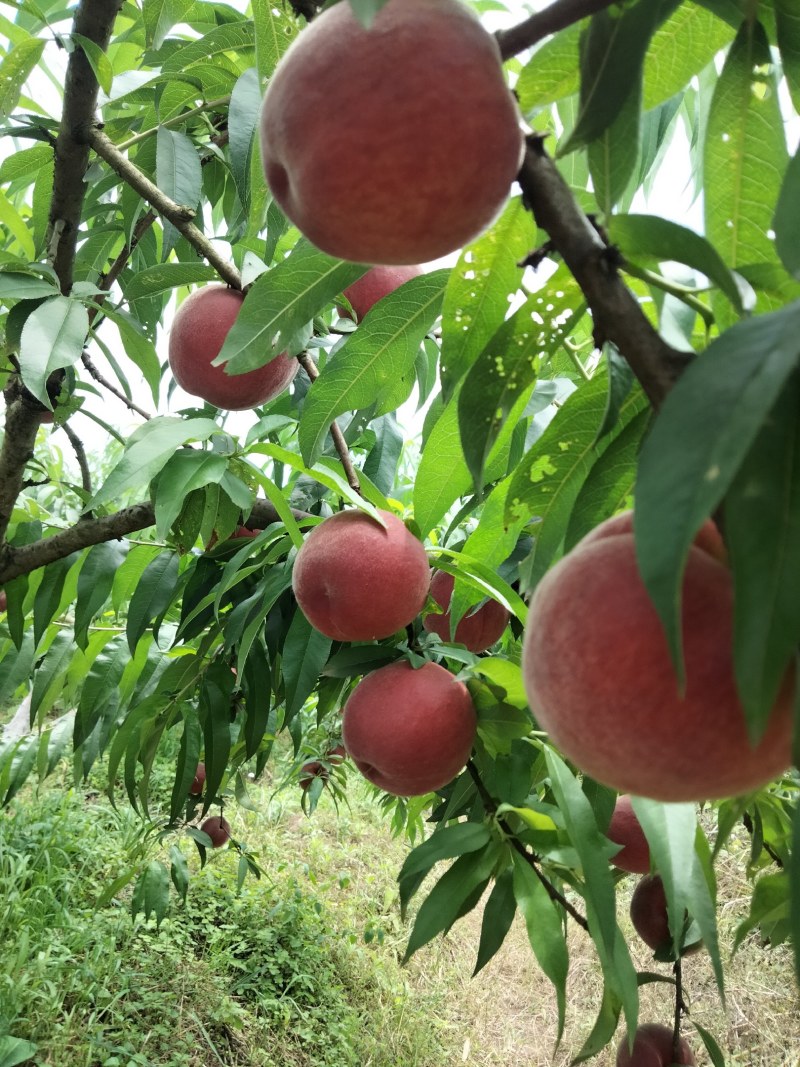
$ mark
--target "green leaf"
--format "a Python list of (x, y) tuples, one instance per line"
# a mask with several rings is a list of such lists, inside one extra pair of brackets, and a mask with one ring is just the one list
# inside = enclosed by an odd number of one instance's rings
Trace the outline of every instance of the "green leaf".
[[(193, 210), (197, 207), (202, 191), (202, 172), (199, 156), (191, 139), (182, 132), (159, 126), (157, 131), (156, 146), (156, 182), (160, 190), (177, 204)], [(178, 240), (179, 233), (171, 223), (163, 221), (162, 259), (166, 259)]]
[(110, 95), (113, 78), (113, 71), (110, 60), (104, 50), (95, 42), (81, 34), (72, 31), (70, 35), (73, 41), (81, 47), (88, 62), (91, 67), (99, 86), (106, 95)]
[(794, 967), (796, 979), (800, 983), (800, 803), (795, 801), (792, 817), (792, 826), (790, 880), (790, 915), (793, 949)]
[(87, 308), (82, 304), (65, 296), (54, 296), (35, 308), (27, 318), (22, 330), (19, 360), (23, 380), (26, 386), (41, 403), (52, 411), (52, 404), (48, 396), (46, 386), (47, 379), (53, 371), (71, 366), (80, 358), (87, 337), (89, 324)]
[(133, 893), (131, 905), (131, 911), (134, 918), (140, 913), (144, 914), (145, 921), (153, 914), (158, 928), (169, 910), (170, 878), (167, 869), (161, 862), (153, 860), (148, 863), (137, 880)]
[(300, 710), (308, 697), (313, 691), (330, 654), (332, 641), (313, 628), (301, 611), (297, 610), (293, 617), (283, 646), (281, 667), (285, 688), (286, 721), (289, 722)]
[(38, 1046), (31, 1042), (7, 1034), (0, 1038), (0, 1067), (16, 1067), (34, 1058), (38, 1050)]
[(160, 615), (170, 603), (174, 594), (178, 575), (179, 559), (176, 551), (164, 550), (148, 564), (137, 585), (129, 604), (126, 630), (128, 643), (131, 653), (134, 654), (139, 640), (150, 623)]
[(88, 627), (96, 615), (103, 609), (110, 594), (116, 573), (123, 564), (127, 556), (130, 546), (127, 541), (114, 540), (100, 543), (91, 547), (81, 568), (78, 580), (74, 627), (76, 645), (85, 649), (88, 637)]
[(246, 55), (251, 53), (255, 45), (255, 33), (252, 23), (248, 20), (238, 20), (234, 22), (227, 22), (215, 27), (198, 40), (183, 43), (164, 63), (163, 68), (164, 72), (180, 72), (199, 64), (207, 65), (212, 70), (225, 63), (225, 54), (230, 52)]
[(43, 718), (49, 712), (56, 700), (62, 697), (64, 679), (70, 667), (75, 650), (71, 635), (65, 631), (60, 631), (39, 663), (33, 676), (33, 682), (30, 714), (32, 723), (38, 718)]
[(182, 902), (185, 904), (188, 891), (190, 876), (188, 864), (185, 856), (177, 845), (171, 845), (169, 853), (171, 862), (170, 871), (171, 880)]
[(255, 34), (256, 65), (262, 84), (271, 76), (280, 58), (296, 36), (299, 28), (298, 20), (294, 17), (294, 13), (275, 6), (272, 0), (252, 0), (251, 4)]
[[(594, 16), (581, 42), (581, 77), (580, 110), (574, 127), (566, 142), (560, 146), (559, 154), (564, 155), (597, 139), (618, 117), (635, 85), (640, 84), (642, 64), (652, 35), (661, 21), (677, 7), (680, 0), (669, 0), (661, 3), (637, 4), (618, 15), (603, 10)], [(622, 79), (618, 72), (625, 69), (626, 76)]]
[(484, 908), (478, 952), (473, 977), (496, 955), (503, 943), (511, 927), (516, 911), (516, 905), (513, 886), (513, 869), (509, 868), (497, 877), (495, 884), (487, 900)]
[(418, 950), (439, 934), (447, 931), (462, 913), (462, 907), (471, 897), (476, 888), (487, 881), (498, 858), (499, 845), (490, 842), (478, 851), (471, 851), (460, 856), (438, 881), (420, 907), (415, 920), (403, 960), (404, 963)]
[(250, 157), (255, 145), (257, 145), (256, 134), (261, 104), (261, 92), (257, 69), (253, 67), (245, 71), (237, 81), (232, 92), (228, 115), (229, 147), (232, 176), (245, 213), (249, 213), (250, 203)]
[(173, 26), (183, 21), (193, 5), (193, 0), (143, 0), (142, 7), (142, 15), (147, 45), (155, 49), (159, 49)]
[(633, 261), (644, 257), (656, 259), (660, 262), (673, 261), (685, 264), (705, 274), (724, 294), (737, 312), (742, 313), (742, 297), (733, 274), (728, 268), (715, 248), (703, 237), (673, 221), (649, 215), (615, 215), (609, 222), (609, 232), (612, 242), (618, 246), (625, 257)]
[(522, 112), (526, 117), (539, 108), (577, 93), (580, 85), (578, 61), (581, 32), (581, 24), (576, 22), (557, 34), (536, 50), (531, 58), (520, 72), (515, 89)]
[(190, 709), (185, 719), (179, 749), (170, 807), (170, 822), (174, 822), (186, 804), (190, 788), (195, 777), (201, 751), (202, 731), (194, 709)]
[(564, 537), (571, 512), (579, 491), (598, 454), (597, 434), (602, 422), (607, 403), (608, 381), (606, 373), (599, 373), (570, 396), (543, 434), (517, 467), (507, 495), (506, 522), (536, 519), (534, 551), (520, 572), (524, 588), (533, 587), (551, 563)]
[[(443, 518), (453, 503), (469, 490), (471, 478), (461, 445), (458, 418), (458, 391), (441, 413), (432, 430), (425, 445), (414, 485), (414, 517), (423, 537)], [(529, 399), (529, 391), (520, 396), (496, 439), (485, 466), (484, 477), (487, 482), (504, 475), (506, 471), (511, 437)]]
[(795, 155), (788, 164), (777, 202), (774, 219), (775, 241), (776, 249), (786, 270), (800, 281), (800, 214), (797, 209), (800, 198), (800, 148)]
[(603, 214), (608, 217), (622, 198), (635, 171), (639, 160), (642, 122), (641, 117), (642, 91), (641, 82), (639, 78), (632, 86), (615, 119), (589, 146), (588, 157), (590, 172), (598, 206)]
[(688, 85), (692, 77), (704, 69), (734, 37), (731, 27), (708, 11), (693, 3), (682, 3), (677, 9), (653, 34), (644, 68), (644, 111), (650, 110), (677, 94)]
[(535, 246), (536, 228), (531, 214), (519, 199), (513, 199), (493, 227), (463, 250), (456, 266), (450, 273), (445, 291), (442, 312), (441, 375), (444, 400), (451, 399), (456, 386), (477, 359), (497, 330), (497, 324), (508, 311), (508, 295), (520, 287), (522, 276), (520, 262)]
[(794, 0), (775, 0), (775, 9), (777, 41), (780, 52), (784, 76), (796, 111), (800, 113), (800, 14)]
[(800, 642), (800, 418), (800, 371), (795, 370), (762, 426), (727, 492), (724, 506), (726, 543), (729, 550), (734, 584), (734, 662), (738, 690), (753, 741), (760, 739), (789, 665)]
[(733, 950), (735, 952), (749, 933), (763, 924), (769, 924), (786, 920), (790, 913), (791, 886), (787, 872), (783, 871), (773, 874), (765, 874), (756, 881), (750, 904), (749, 916), (740, 923), (736, 931)]
[(761, 23), (747, 20), (742, 26), (730, 50), (713, 95), (705, 138), (704, 185), (714, 193), (704, 198), (706, 235), (730, 267), (773, 260), (775, 256), (774, 245), (768, 234), (787, 158), (787, 153), (781, 112), (768, 41)]
[(163, 467), (178, 448), (193, 440), (205, 440), (220, 429), (212, 419), (183, 419), (165, 416), (160, 416), (152, 419), (130, 437), (125, 453), (87, 506), (87, 511), (117, 500), (125, 492), (148, 484)]
[(725, 1067), (725, 1060), (724, 1055), (718, 1045), (711, 1033), (699, 1024), (693, 1017), (690, 1021), (700, 1036), (707, 1051), (713, 1067)]
[(0, 300), (17, 300), (56, 297), (59, 291), (52, 282), (34, 275), (20, 272), (8, 271), (0, 271)]
[(199, 717), (203, 730), (206, 775), (204, 813), (208, 810), (219, 791), (226, 774), (231, 750), (231, 700), (236, 678), (225, 660), (217, 659), (203, 675), (199, 696)]
[(23, 85), (40, 61), (46, 41), (36, 38), (31, 38), (21, 42), (7, 52), (0, 63), (0, 118), (5, 118), (11, 114), (17, 106)]
[(218, 484), (229, 467), (227, 457), (216, 453), (199, 451), (184, 448), (168, 459), (158, 476), (155, 488), (155, 507), (156, 529), (159, 538), (165, 539), (172, 525), (177, 518), (189, 493), (212, 483)]
[(564, 1026), (566, 1002), (566, 986), (569, 963), (567, 947), (560, 912), (526, 859), (513, 851), (513, 883), (515, 899), (524, 918), (530, 944), (542, 970), (554, 985), (557, 999), (558, 1017), (557, 1040), (561, 1038)]
[(327, 256), (302, 238), (287, 257), (257, 279), (244, 302), (219, 354), (213, 362), (215, 366), (226, 364), (229, 373), (242, 373), (258, 368), (286, 348), (294, 336), (326, 304), (365, 272), (365, 267)]
[(641, 452), (637, 484), (635, 532), (638, 563), (645, 585), (663, 623), (675, 664), (682, 664), (680, 624), (681, 577), (691, 543), (698, 529), (720, 502), (775, 403), (782, 388), (800, 358), (800, 300), (779, 311), (735, 324), (709, 346), (705, 353), (689, 367), (667, 397)]
[(217, 276), (216, 271), (211, 267), (203, 263), (171, 263), (156, 264), (147, 267), (132, 276), (125, 284), (125, 296), (130, 301), (159, 296), (176, 288), (214, 280)]
[(430, 870), (438, 862), (475, 852), (488, 846), (491, 836), (488, 826), (484, 823), (460, 822), (443, 826), (435, 830), (428, 839), (414, 849), (406, 858), (398, 876), (401, 911), (404, 916), (409, 902)]
[(449, 272), (440, 270), (413, 278), (380, 301), (380, 307), (369, 311), (358, 328), (325, 366), (306, 396), (298, 432), (300, 446), (305, 462), (310, 466), (319, 457), (331, 423), (346, 410), (360, 410), (376, 405), (375, 415), (381, 415), (392, 409), (398, 380), (407, 378), (409, 393), (413, 384), (413, 367), (422, 340), (439, 314), (444, 284)]
[(56, 560), (45, 567), (34, 601), (33, 613), (34, 619), (34, 641), (38, 647), (45, 631), (62, 606), (63, 595), (67, 577), (74, 564), (81, 558), (79, 552), (73, 552), (69, 556)]
[(92, 733), (99, 721), (109, 724), (116, 718), (119, 706), (119, 686), (129, 658), (123, 635), (116, 635), (101, 650), (93, 662), (82, 686), (80, 699), (75, 717), (73, 737), (73, 746), (77, 749)]

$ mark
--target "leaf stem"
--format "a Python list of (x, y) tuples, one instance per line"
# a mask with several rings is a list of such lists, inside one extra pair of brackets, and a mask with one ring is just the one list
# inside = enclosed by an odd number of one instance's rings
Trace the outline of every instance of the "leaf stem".
[[(348, 484), (357, 493), (361, 494), (361, 486), (357, 471), (353, 463), (346, 440), (337, 422), (333, 421), (330, 426), (330, 434), (344, 470)], [(299, 354), (297, 358), (312, 383), (319, 377), (319, 371), (308, 353), (304, 351)]]
[(135, 145), (140, 143), (156, 133), (160, 127), (169, 128), (180, 125), (189, 119), (201, 114), (219, 109), (230, 104), (231, 94), (228, 95), (206, 102), (199, 106), (174, 116), (147, 130), (140, 132), (117, 146), (120, 152), (125, 152)]

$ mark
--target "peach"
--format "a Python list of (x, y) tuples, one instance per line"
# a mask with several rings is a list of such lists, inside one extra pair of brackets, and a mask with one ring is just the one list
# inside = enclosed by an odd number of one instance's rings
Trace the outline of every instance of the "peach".
[(683, 1037), (679, 1037), (676, 1051), (673, 1042), (673, 1031), (668, 1027), (661, 1024), (642, 1024), (637, 1028), (632, 1048), (630, 1048), (626, 1037), (618, 1048), (615, 1067), (669, 1067), (674, 1064), (689, 1067), (694, 1067), (696, 1060), (687, 1042)]
[(199, 762), (197, 765), (195, 776), (189, 788), (190, 795), (197, 796), (202, 794), (206, 779), (206, 770), (204, 762)]
[(508, 623), (509, 613), (502, 605), (490, 599), (471, 614), (464, 616), (456, 627), (455, 636), (451, 639), (450, 617), (449, 608), (455, 581), (452, 575), (443, 571), (438, 571), (433, 574), (430, 589), (431, 596), (445, 611), (441, 614), (427, 613), (422, 620), (424, 629), (437, 634), (444, 641), (454, 641), (463, 645), (470, 651), (476, 653), (484, 651), (499, 640)]
[(209, 836), (212, 842), (212, 847), (216, 849), (222, 847), (229, 841), (231, 834), (231, 826), (223, 816), (212, 816), (207, 819), (201, 824), (200, 829)]
[(421, 274), (421, 268), (417, 266), (394, 267), (384, 266), (377, 266), (368, 271), (359, 279), (351, 285), (344, 289), (343, 294), (348, 300), (358, 320), (361, 320), (374, 305), (385, 296), (394, 291), (407, 281)]
[(284, 353), (277, 355), (263, 366), (240, 375), (229, 375), (223, 366), (211, 366), (236, 319), (244, 299), (241, 292), (218, 285), (207, 285), (192, 292), (182, 303), (175, 314), (169, 338), (168, 359), (175, 380), (185, 391), (222, 409), (231, 410), (246, 410), (266, 403), (287, 388), (299, 369), (298, 361)]
[(415, 670), (407, 660), (401, 660), (367, 674), (350, 695), (343, 712), (343, 738), (346, 749), (359, 771), (371, 782), (385, 791), (400, 796), (421, 795), (441, 788), (456, 776), (469, 758), (476, 732), (476, 715), (467, 687), (440, 665), (429, 662)]
[(607, 835), (611, 841), (623, 846), (610, 862), (619, 869), (632, 873), (647, 874), (650, 869), (650, 849), (642, 827), (633, 809), (630, 795), (622, 795), (617, 800), (608, 829)]
[(502, 209), (522, 160), (523, 142), (516, 104), (506, 83), (497, 44), (472, 11), (458, 0), (387, 0), (367, 30), (357, 20), (346, 2), (324, 11), (303, 30), (278, 64), (264, 98), (261, 117), (261, 148), (265, 174), (271, 193), (291, 221), (317, 246), (331, 255), (365, 264), (406, 265), (422, 263), (453, 252), (485, 230)]
[(527, 695), (533, 714), (558, 748), (583, 771), (613, 789), (665, 801), (699, 801), (741, 794), (760, 787), (782, 773), (791, 763), (793, 674), (788, 673), (759, 744), (751, 746), (735, 683), (732, 654), (733, 587), (730, 572), (719, 555), (720, 543), (712, 526), (704, 528), (690, 549), (684, 574), (682, 619), (686, 682), (685, 692), (681, 693), (663, 630), (637, 569), (631, 512), (602, 523), (550, 570), (539, 584), (532, 599), (523, 643), (522, 664)]
[(329, 773), (327, 769), (321, 761), (316, 760), (307, 762), (301, 767), (300, 772), (299, 784), (304, 791), (308, 790), (315, 779), (320, 778), (324, 781), (329, 777)]
[(639, 936), (654, 952), (670, 948), (671, 943), (666, 896), (662, 878), (658, 874), (648, 875), (640, 879), (631, 898), (630, 912), (631, 920)]
[(409, 624), (419, 613), (426, 599), (430, 581), (430, 569), (424, 547), (395, 515), (384, 511), (379, 512), (386, 524), (385, 528), (361, 510), (349, 510), (337, 513), (313, 529), (298, 552), (293, 569), (293, 589), (299, 606), (313, 627), (330, 638), (340, 641), (363, 641), (388, 637)]

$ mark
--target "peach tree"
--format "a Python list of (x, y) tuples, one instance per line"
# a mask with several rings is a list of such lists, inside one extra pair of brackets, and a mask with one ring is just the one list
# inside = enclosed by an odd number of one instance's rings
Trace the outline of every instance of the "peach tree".
[[(356, 769), (341, 749), (343, 708), (361, 682), (402, 661), (421, 672), (432, 662), (465, 684), (478, 726), (465, 769), (422, 797), (375, 792), (393, 827), (415, 843), (398, 876), (401, 906), (417, 905), (408, 956), (483, 902), (476, 971), (493, 957), (520, 912), (538, 963), (553, 985), (561, 1034), (567, 1007), (567, 931), (576, 923), (592, 937), (603, 978), (596, 1020), (584, 1030), (574, 1062), (592, 1059), (617, 1036), (618, 1064), (691, 1062), (702, 1045), (715, 1067), (726, 1062), (716, 1038), (691, 1020), (684, 994), (681, 954), (702, 940), (722, 991), (725, 977), (717, 930), (714, 861), (740, 823), (751, 836), (752, 902), (737, 937), (756, 929), (773, 944), (800, 939), (800, 819), (790, 739), (800, 615), (800, 31), (795, 0), (557, 0), (524, 19), (510, 2), (351, 0), (320, 14), (317, 1), (81, 0), (75, 11), (44, 0), (9, 7), (1, 20), (0, 287), (5, 417), (0, 463), (0, 700), (21, 711), (0, 736), (0, 805), (69, 758), (77, 782), (101, 761), (112, 800), (124, 796), (170, 843), (171, 869), (157, 861), (121, 874), (112, 893), (134, 884), (134, 906), (163, 919), (171, 888), (187, 894), (186, 848), (229, 844), (223, 812), (249, 802), (248, 777), (267, 775), (276, 740), (294, 753), (294, 780), (310, 812), (325, 791), (341, 800)], [(618, 923), (616, 844), (610, 827), (629, 753), (593, 779), (539, 702), (550, 664), (594, 691), (623, 696), (653, 673), (635, 632), (616, 642), (607, 627), (606, 594), (569, 593), (575, 626), (521, 663), (528, 606), (587, 535), (631, 506), (630, 572), (652, 617), (673, 708), (691, 695), (694, 666), (680, 592), (710, 519), (719, 544), (714, 561), (733, 593), (733, 611), (720, 627), (738, 726), (749, 747), (761, 743), (780, 704), (781, 753), (734, 798), (715, 785), (673, 803), (655, 787), (625, 810), (665, 910), (653, 971), (637, 973)], [(292, 590), (293, 564), (312, 530), (344, 508), (402, 519), (443, 578), (395, 632), (351, 640), (312, 627)], [(706, 764), (722, 758), (728, 726), (658, 720), (660, 740), (636, 749), (643, 778), (665, 745), (674, 771), (702, 732)], [(282, 392), (235, 415), (204, 398), (209, 374), (226, 375), (225, 394), (276, 358), (291, 361)], [(168, 337), (177, 306), (223, 284), (239, 310), (231, 327), (214, 309), (192, 318), (181, 348)], [(653, 980), (674, 988), (675, 1018), (639, 1027), (638, 988)], [(171, 792), (150, 795), (153, 764), (162, 745), (177, 753)], [(662, 714), (638, 703), (618, 732), (644, 731)], [(355, 543), (336, 563), (357, 585), (367, 560)], [(499, 620), (486, 642), (464, 636), (487, 607)], [(242, 878), (259, 864), (233, 833)], [(447, 864), (420, 903), (415, 894), (439, 862)], [(363, 597), (382, 591), (373, 575)]]

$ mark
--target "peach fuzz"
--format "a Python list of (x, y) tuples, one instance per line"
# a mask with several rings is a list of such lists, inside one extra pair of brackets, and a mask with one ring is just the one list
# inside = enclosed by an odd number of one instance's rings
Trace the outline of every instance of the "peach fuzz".
[(410, 623), (419, 613), (425, 602), (430, 582), (430, 569), (424, 547), (395, 515), (380, 511), (385, 527), (362, 511), (349, 510), (337, 513), (313, 529), (300, 549), (294, 563), (292, 585), (298, 605), (314, 628), (336, 641), (366, 641), (390, 636)]
[(469, 757), (476, 733), (476, 715), (467, 687), (440, 665), (428, 662), (417, 670), (405, 659), (373, 671), (361, 681), (349, 697), (343, 712), (343, 740), (348, 753), (361, 773), (371, 782), (387, 792), (401, 796), (421, 795), (438, 789), (450, 782), (461, 770)]
[(168, 359), (174, 378), (186, 392), (225, 410), (245, 410), (259, 406), (272, 399), (288, 387), (299, 369), (299, 362), (282, 352), (263, 366), (240, 375), (229, 375), (223, 366), (212, 366), (212, 362), (218, 355), (244, 301), (242, 293), (221, 285), (208, 285), (194, 290), (180, 305), (174, 318), (169, 338)]
[(486, 229), (501, 211), (522, 161), (523, 141), (516, 104), (506, 82), (497, 43), (472, 10), (458, 0), (389, 0), (365, 30), (345, 2), (320, 13), (301, 33), (282, 58), (267, 87), (261, 114), (261, 149), (266, 180), (279, 206), (308, 239), (328, 254), (364, 264), (407, 265), (431, 261), (459, 249)]
[(602, 523), (546, 574), (532, 598), (523, 644), (523, 674), (531, 711), (557, 747), (584, 772), (616, 790), (666, 801), (698, 801), (736, 795), (758, 788), (781, 774), (791, 763), (792, 701), (793, 677), (788, 673), (762, 738), (756, 747), (751, 747), (735, 685), (732, 656), (733, 587), (730, 572), (718, 556), (719, 540), (713, 529), (704, 528), (689, 552), (683, 583), (683, 635), (686, 677), (685, 694), (680, 692), (663, 629), (638, 572), (630, 512)]

